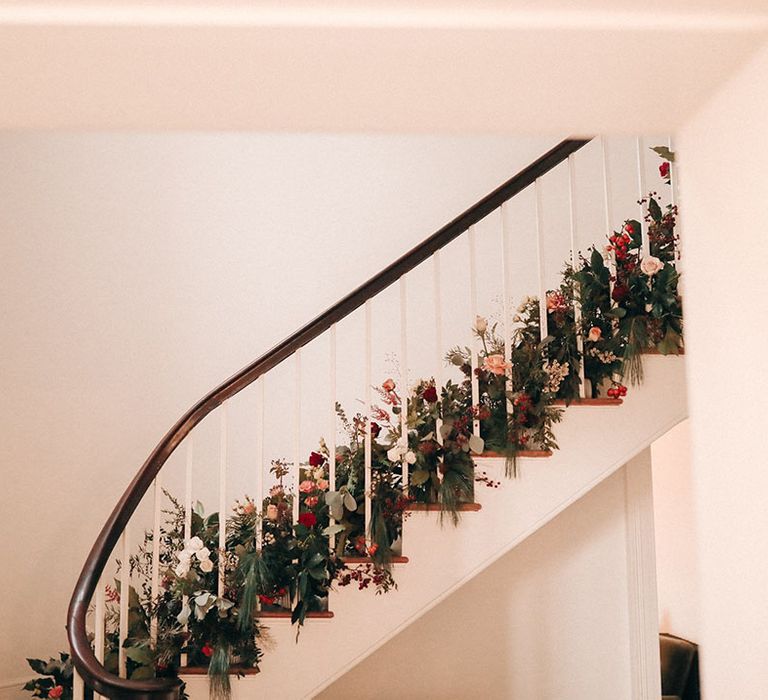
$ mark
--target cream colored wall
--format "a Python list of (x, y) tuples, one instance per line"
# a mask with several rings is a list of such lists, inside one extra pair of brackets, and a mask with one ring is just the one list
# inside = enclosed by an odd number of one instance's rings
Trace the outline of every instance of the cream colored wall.
[(697, 553), (698, 537), (695, 510), (690, 435), (690, 423), (687, 419), (652, 444), (654, 507), (659, 616), (659, 629), (698, 642), (700, 635), (700, 616), (698, 604), (698, 574)]
[(368, 700), (434, 698), (445, 700), (524, 698), (547, 700), (607, 698), (622, 700), (630, 698), (630, 669), (628, 640), (626, 542), (624, 470), (620, 470), (508, 554), (415, 622), (318, 696), (330, 700)]
[(702, 670), (705, 696), (711, 700), (723, 698), (765, 698), (768, 687), (768, 607), (765, 602), (768, 589), (768, 376), (765, 365), (768, 331), (765, 216), (768, 203), (768, 142), (765, 117), (768, 112), (768, 46), (736, 76), (680, 131), (678, 145), (681, 156), (681, 199), (684, 203), (683, 231), (686, 256), (686, 304), (690, 421), (699, 548)]
[[(204, 393), (453, 217), (552, 145), (553, 139), (228, 134), (87, 134), (0, 134), (0, 290), (0, 435), (0, 683), (26, 675), (24, 657), (50, 655), (65, 647), (64, 616), (76, 575), (111, 507), (161, 435)], [(340, 329), (340, 365), (356, 382), (362, 344), (351, 323)], [(252, 487), (253, 452), (242, 454), (232, 445), (231, 498)], [(253, 416), (233, 413), (232, 435), (245, 439), (255, 434)], [(199, 449), (196, 498), (210, 467), (216, 453)], [(307, 417), (305, 447), (315, 444), (320, 429)], [(307, 374), (307, 400), (325, 397)], [(325, 353), (305, 356), (308, 370), (327, 357)], [(377, 314), (377, 322), (396, 331), (397, 305), (391, 322)], [(386, 370), (377, 363), (376, 377)]]

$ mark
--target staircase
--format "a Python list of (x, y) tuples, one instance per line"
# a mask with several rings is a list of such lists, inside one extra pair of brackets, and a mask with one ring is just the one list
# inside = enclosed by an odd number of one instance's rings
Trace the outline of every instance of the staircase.
[[(309, 616), (295, 644), (295, 629), (283, 615), (264, 620), (276, 647), (265, 656), (259, 673), (233, 682), (233, 697), (279, 696), (287, 698), (312, 698), (372, 652), (636, 456), (687, 415), (683, 359), (652, 354), (644, 356), (645, 378), (623, 399), (580, 399), (565, 408), (563, 421), (557, 427), (558, 451), (519, 453), (517, 479), (505, 477), (505, 459), (487, 454), (474, 458), (478, 469), (502, 484), (498, 489), (475, 484), (474, 502), (463, 505), (459, 526), (441, 521), (434, 507), (416, 507), (403, 526), (402, 557), (392, 565), (399, 590), (374, 598), (372, 591), (358, 592), (353, 585), (331, 593), (328, 612)], [(226, 483), (228, 429), (222, 405), (252, 384), (263, 387), (257, 380), (290, 359), (300, 371), (302, 348), (330, 333), (332, 354), (335, 359), (336, 324), (364, 305), (366, 312), (366, 386), (379, 382), (371, 376), (369, 301), (399, 280), (404, 295), (407, 274), (431, 258), (435, 263), (437, 292), (440, 278), (439, 251), (561, 164), (573, 165), (575, 155), (589, 140), (566, 140), (333, 307), (215, 389), (181, 418), (154, 450), (122, 497), (93, 547), (74, 592), (68, 616), (68, 633), (78, 674), (74, 699), (86, 684), (107, 697), (177, 699), (180, 682), (171, 678), (126, 679), (107, 672), (88, 635), (88, 609), (95, 600), (97, 650), (104, 631), (98, 591), (113, 552), (128, 554), (128, 536), (120, 540), (145, 495), (154, 487), (159, 494), (161, 468), (197, 425), (216, 408), (221, 415), (222, 452), (220, 486)], [(190, 698), (202, 700), (207, 694), (207, 677), (181, 670)], [(296, 438), (292, 446), (295, 466), (304, 459)], [(220, 511), (229, 510), (225, 487), (220, 487)], [(608, 168), (604, 169), (607, 213), (610, 207)], [(440, 387), (443, 370), (438, 359), (433, 370)], [(540, 274), (540, 300), (546, 290)], [(438, 319), (438, 357), (442, 354)], [(262, 437), (258, 459), (264, 464)], [(258, 488), (265, 487), (262, 468)], [(366, 499), (366, 518), (370, 512), (370, 499)]]

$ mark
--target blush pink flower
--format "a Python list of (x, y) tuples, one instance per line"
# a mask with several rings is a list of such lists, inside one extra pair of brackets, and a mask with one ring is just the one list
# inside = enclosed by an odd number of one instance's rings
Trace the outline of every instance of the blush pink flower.
[(316, 485), (314, 481), (308, 480), (303, 480), (299, 485), (299, 491), (303, 493), (312, 493), (316, 489)]
[(483, 369), (497, 375), (503, 375), (507, 370), (511, 368), (511, 364), (505, 361), (503, 355), (499, 354), (492, 355), (488, 355), (484, 360)]
[(316, 507), (320, 499), (316, 496), (310, 496), (305, 499), (305, 505), (310, 508)]
[(329, 482), (325, 479), (320, 478), (316, 483), (318, 489), (322, 491), (326, 491), (329, 487)]
[(664, 267), (664, 263), (658, 258), (654, 256), (647, 256), (642, 259), (640, 266), (642, 272), (649, 277), (659, 272)]
[(593, 342), (597, 342), (602, 337), (602, 330), (598, 327), (591, 327), (588, 334), (588, 340)]
[(278, 517), (278, 510), (277, 506), (273, 504), (268, 504), (266, 511), (266, 515), (267, 519), (272, 521), (276, 521)]

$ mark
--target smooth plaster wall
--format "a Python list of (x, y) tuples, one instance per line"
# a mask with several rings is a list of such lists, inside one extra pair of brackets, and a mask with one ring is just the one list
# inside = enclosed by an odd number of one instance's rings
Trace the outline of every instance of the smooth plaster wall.
[(700, 583), (703, 692), (711, 700), (722, 698), (765, 698), (768, 687), (768, 664), (764, 661), (768, 642), (768, 607), (765, 602), (768, 585), (768, 507), (768, 373), (765, 369), (765, 349), (768, 345), (765, 303), (768, 287), (765, 265), (766, 234), (764, 221), (768, 192), (768, 142), (764, 117), (768, 111), (768, 50), (767, 46), (712, 99), (679, 133), (678, 146), (681, 157), (681, 198), (685, 213), (682, 220), (686, 261), (686, 324), (691, 438), (698, 532)]
[(700, 637), (700, 619), (698, 593), (699, 581), (697, 557), (698, 535), (695, 509), (690, 434), (690, 421), (686, 420), (676, 426), (652, 445), (655, 537), (657, 570), (659, 621), (659, 630), (697, 642)]
[(628, 642), (625, 495), (623, 468), (386, 644), (318, 696), (318, 700), (368, 700), (434, 698), (444, 700), (526, 698), (541, 700), (586, 700), (599, 697), (626, 700), (630, 697), (630, 667)]
[[(97, 532), (127, 484), (159, 438), (193, 401), (462, 211), (551, 146), (556, 139), (212, 134), (4, 134), (0, 135), (0, 303), (3, 309), (0, 336), (0, 474), (0, 562), (0, 684), (29, 676), (23, 657), (48, 655), (65, 648), (64, 617), (74, 581)], [(351, 329), (353, 340), (339, 360), (358, 370), (362, 347)], [(239, 420), (233, 411), (232, 435), (253, 435), (253, 414)], [(215, 455), (201, 446), (196, 478), (201, 486)], [(253, 462), (233, 448), (234, 473), (252, 474)], [(290, 375), (280, 375), (271, 386), (277, 394), (290, 394)], [(316, 444), (316, 428), (307, 431), (305, 446)], [(243, 494), (233, 475), (231, 496)], [(308, 369), (317, 359), (309, 353), (304, 361)]]

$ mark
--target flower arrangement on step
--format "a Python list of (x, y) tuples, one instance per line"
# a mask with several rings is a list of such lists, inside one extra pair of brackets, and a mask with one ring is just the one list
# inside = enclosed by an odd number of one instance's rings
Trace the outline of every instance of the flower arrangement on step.
[[(68, 653), (61, 652), (58, 658), (51, 658), (47, 660), (27, 658), (27, 664), (40, 676), (29, 681), (23, 686), (23, 690), (30, 692), (37, 698), (49, 698), (53, 700), (73, 700), (73, 663)], [(85, 692), (86, 700), (90, 700), (93, 696), (93, 692), (86, 687)]]

